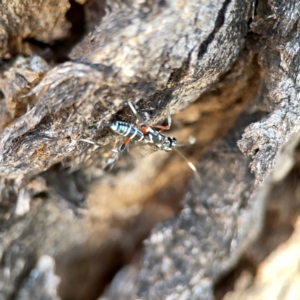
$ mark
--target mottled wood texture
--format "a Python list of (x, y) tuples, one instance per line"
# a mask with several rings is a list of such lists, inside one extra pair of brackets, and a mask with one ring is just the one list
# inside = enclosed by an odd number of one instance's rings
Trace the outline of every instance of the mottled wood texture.
[(15, 53), (26, 51), (26, 44), (23, 43), (25, 39), (33, 38), (41, 42), (50, 43), (56, 40), (66, 38), (70, 29), (70, 24), (66, 18), (66, 14), (71, 4), (66, 0), (58, 1), (52, 0), (40, 1), (17, 1), (3, 0), (0, 4), (0, 58), (10, 58)]
[[(211, 14), (204, 15), (200, 10), (206, 8), (205, 2), (161, 2), (130, 4), (114, 2), (110, 5), (111, 11), (89, 39), (93, 49), (77, 61), (65, 63), (51, 70), (37, 87), (32, 92), (36, 94), (39, 100), (35, 107), (21, 118), (10, 128), (2, 133), (0, 145), (0, 174), (12, 177), (44, 171), (54, 164), (60, 162), (67, 156), (78, 156), (87, 146), (79, 142), (80, 138), (96, 139), (97, 127), (90, 126), (97, 122), (108, 122), (113, 114), (124, 106), (126, 99), (135, 102), (143, 99), (143, 108), (154, 106), (153, 121), (168, 107), (172, 113), (184, 108), (212, 86), (224, 72), (228, 70), (236, 59), (244, 43), (244, 35), (247, 29), (247, 20), (251, 5), (246, 3), (210, 2), (209, 7)], [(225, 23), (224, 14), (236, 6), (235, 10), (245, 13), (234, 16), (229, 15)], [(106, 140), (100, 139), (100, 143), (106, 144)], [(134, 18), (143, 21), (133, 22)], [(235, 41), (229, 44), (226, 40)]]
[[(99, 1), (26, 1), (26, 9), (17, 1), (2, 1), (0, 5), (0, 54), (2, 58), (0, 84), (0, 164), (1, 236), (0, 299), (97, 299), (118, 270), (125, 265), (102, 297), (112, 299), (178, 299), (212, 299), (214, 294), (225, 294), (222, 278), (238, 266), (243, 257), (253, 257), (260, 232), (264, 234), (266, 205), (280, 184), (286, 185), (291, 169), (296, 175), (299, 116), (298, 108), (299, 24), (299, 5), (296, 0), (284, 1), (191, 0), (187, 1)], [(121, 119), (136, 125), (137, 121), (128, 108), (126, 101), (131, 101), (151, 125), (162, 121), (169, 110), (173, 116), (174, 135), (183, 143), (192, 135), (196, 137), (196, 144), (181, 150), (194, 162), (206, 151), (197, 165), (201, 180), (191, 179), (187, 164), (179, 157), (164, 152), (137, 162), (125, 155), (118, 158), (109, 151), (84, 143), (79, 139), (89, 139), (110, 147), (118, 147), (123, 140), (99, 124)], [(253, 261), (254, 269), (276, 245), (275, 241), (265, 249), (261, 246), (259, 259)], [(144, 257), (139, 252), (141, 243), (156, 223), (174, 216), (155, 227), (146, 243)], [(59, 63), (57, 53), (68, 47), (70, 60)], [(116, 167), (109, 174), (102, 170), (113, 163)], [(298, 186), (294, 184), (289, 186), (291, 198), (298, 198), (292, 193)], [(273, 240), (282, 241), (292, 232), (288, 229), (284, 235)], [(76, 37), (75, 28), (82, 29), (82, 35)], [(288, 215), (295, 218), (296, 208)], [(65, 44), (56, 41), (65, 38)]]

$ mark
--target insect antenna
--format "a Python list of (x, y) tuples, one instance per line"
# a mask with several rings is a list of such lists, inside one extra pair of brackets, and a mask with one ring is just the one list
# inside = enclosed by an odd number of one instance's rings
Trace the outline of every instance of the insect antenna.
[(173, 148), (187, 163), (194, 173), (195, 177), (197, 180), (197, 181), (201, 182), (199, 173), (198, 172), (194, 164), (185, 157), (178, 149), (174, 148)]
[(80, 139), (80, 141), (90, 144), (100, 147), (107, 150), (111, 151), (115, 153), (119, 153), (119, 150), (107, 147), (103, 145), (96, 142), (84, 139)]
[(128, 104), (132, 112), (137, 118), (139, 121), (148, 127), (150, 127), (150, 126), (142, 117), (137, 111), (134, 106), (130, 101), (127, 101)]

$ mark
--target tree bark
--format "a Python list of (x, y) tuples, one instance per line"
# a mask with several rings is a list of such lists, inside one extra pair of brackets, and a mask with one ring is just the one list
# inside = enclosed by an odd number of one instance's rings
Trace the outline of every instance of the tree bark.
[[(116, 273), (121, 270), (105, 291), (103, 299), (209, 299), (223, 297), (227, 291), (226, 280), (233, 286), (235, 272), (254, 270), (273, 249), (291, 235), (293, 222), (297, 215), (297, 183), (289, 184), (297, 175), (297, 155), (299, 116), (298, 102), (299, 28), (300, 5), (295, 0), (283, 1), (190, 0), (186, 1), (93, 1), (70, 2), (60, 3), (59, 10), (50, 9), (55, 2), (38, 4), (28, 1), (30, 9), (18, 11), (18, 1), (1, 3), (0, 55), (3, 59), (0, 82), (0, 134), (1, 241), (0, 299), (98, 299)], [(115, 155), (112, 151), (85, 143), (82, 139), (93, 141), (110, 148), (118, 148), (124, 140), (105, 126), (118, 119), (137, 126), (141, 125), (128, 107), (129, 100), (149, 125), (163, 121), (169, 111), (173, 116), (173, 135), (184, 144), (192, 135), (197, 141), (181, 151), (192, 161), (199, 159), (197, 168), (200, 178), (192, 177), (188, 165), (181, 157), (161, 151), (138, 161), (135, 153), (141, 147), (131, 148), (128, 155)], [(271, 198), (283, 202), (286, 195), (275, 192), (288, 186), (291, 202), (283, 220), (274, 221), (269, 228), (284, 228), (284, 233), (267, 242), (268, 212), (273, 212)], [(58, 53), (69, 48), (68, 61), (58, 64)], [(165, 220), (153, 229), (145, 244), (145, 255), (140, 254), (140, 245), (156, 223)], [(83, 35), (77, 36), (73, 28), (81, 28)], [(52, 23), (43, 22), (45, 14)], [(280, 205), (276, 213), (284, 214)], [(103, 170), (114, 165), (111, 171)]]

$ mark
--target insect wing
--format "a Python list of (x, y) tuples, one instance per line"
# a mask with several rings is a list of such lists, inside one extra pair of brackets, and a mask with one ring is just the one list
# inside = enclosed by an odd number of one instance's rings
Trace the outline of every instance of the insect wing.
[(136, 142), (137, 143), (132, 143), (130, 144), (128, 149), (131, 156), (136, 158), (139, 159), (143, 158), (157, 151), (158, 149), (155, 145), (146, 143)]

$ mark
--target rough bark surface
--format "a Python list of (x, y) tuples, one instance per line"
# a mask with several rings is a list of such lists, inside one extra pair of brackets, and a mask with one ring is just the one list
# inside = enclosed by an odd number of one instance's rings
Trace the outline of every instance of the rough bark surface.
[(250, 27), (253, 32), (263, 36), (263, 39), (269, 43), (261, 44), (263, 48), (259, 58), (262, 66), (266, 71), (265, 87), (267, 91), (265, 97), (269, 98), (270, 104), (273, 109), (272, 113), (263, 120), (248, 127), (243, 138), (238, 144), (243, 153), (253, 156), (253, 161), (251, 165), (251, 170), (255, 173), (257, 183), (261, 183), (271, 171), (274, 165), (279, 148), (288, 140), (292, 133), (299, 130), (299, 114), (297, 113), (299, 104), (299, 78), (298, 74), (299, 70), (299, 31), (300, 3), (296, 1), (270, 1), (270, 3), (264, 3), (263, 1), (258, 3), (256, 12), (257, 14)]
[[(298, 169), (299, 117), (299, 26), (300, 6), (296, 0), (282, 1), (193, 0), (185, 1), (89, 1), (36, 2), (2, 1), (0, 5), (0, 55), (3, 59), (0, 71), (0, 258), (0, 299), (219, 299), (238, 299), (252, 294), (246, 289), (253, 284), (255, 290), (263, 291), (258, 274), (257, 283), (253, 279), (261, 262), (281, 243), (289, 238), (299, 214), (299, 173)], [(144, 147), (131, 147), (128, 153), (117, 155), (106, 149), (85, 143), (81, 139), (94, 141), (111, 148), (118, 148), (124, 140), (103, 125), (119, 119), (140, 127), (139, 122), (129, 109), (126, 101), (131, 101), (150, 126), (161, 122), (171, 112), (173, 134), (182, 144), (192, 136), (197, 140), (194, 144), (180, 149), (197, 167), (200, 178), (195, 177), (182, 157), (160, 151), (139, 161), (137, 154)]]
[[(69, 62), (52, 69), (33, 91), (39, 98), (38, 103), (27, 113), (15, 122), (12, 128), (4, 130), (0, 144), (0, 174), (11, 177), (41, 172), (68, 156), (78, 156), (87, 145), (78, 145), (80, 138), (96, 139), (97, 126), (90, 128), (97, 122), (108, 122), (113, 114), (122, 108), (127, 100), (134, 102), (143, 100), (143, 109), (154, 108), (154, 116), (169, 107), (172, 114), (196, 99), (215, 82), (232, 65), (244, 43), (243, 35), (246, 31), (247, 20), (250, 7), (248, 3), (214, 1), (210, 3), (210, 13), (205, 18), (199, 17), (205, 2), (190, 1), (185, 3), (173, 1), (169, 3), (154, 2), (150, 3), (131, 4), (113, 2), (110, 6), (112, 13), (106, 16), (100, 26), (96, 29), (91, 38), (95, 49), (75, 62)], [(216, 24), (219, 11), (225, 13), (235, 9), (237, 15), (228, 14), (228, 20), (221, 15), (222, 24)], [(143, 22), (132, 23), (132, 19), (143, 20)], [(106, 140), (100, 139), (99, 143), (106, 144)], [(182, 12), (188, 14), (189, 18), (184, 18)], [(218, 41), (210, 40), (213, 34)], [(163, 18), (165, 27), (160, 26)], [(226, 43), (229, 39), (236, 43)], [(179, 17), (183, 22), (177, 22)], [(103, 36), (103, 31), (108, 33)], [(228, 60), (223, 60), (224, 55)], [(194, 8), (200, 7), (200, 11)], [(135, 123), (132, 117), (131, 123)]]
[(58, 1), (53, 0), (43, 1), (20, 1), (2, 0), (0, 6), (0, 58), (11, 58), (11, 55), (26, 50), (26, 43), (23, 45), (23, 40), (31, 38), (41, 42), (48, 43), (67, 37), (70, 28), (70, 24), (66, 18), (66, 14), (71, 5), (68, 0)]

